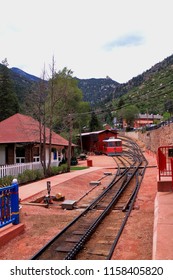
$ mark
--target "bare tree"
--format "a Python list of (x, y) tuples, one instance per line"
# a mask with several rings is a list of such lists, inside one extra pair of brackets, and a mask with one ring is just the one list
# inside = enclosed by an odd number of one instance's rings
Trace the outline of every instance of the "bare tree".
[(44, 67), (42, 75), (42, 79), (39, 84), (38, 98), (39, 98), (37, 105), (38, 107), (38, 117), (39, 125), (40, 143), (40, 160), (43, 168), (44, 174), (45, 175), (47, 175), (46, 156), (46, 124), (47, 126), (46, 117), (46, 110), (47, 92), (47, 87), (45, 77), (46, 79), (46, 74), (45, 67)]
[[(78, 112), (82, 98), (82, 93), (79, 89), (77, 85), (77, 81), (72, 76), (72, 71), (65, 68), (57, 73), (55, 69), (55, 61), (53, 56), (52, 58), (52, 63), (50, 67), (50, 71), (51, 73), (48, 81), (46, 81), (46, 72), (44, 68), (41, 80), (37, 88), (34, 92), (32, 99), (33, 100), (32, 107), (32, 114), (39, 122), (40, 145), (41, 159), (42, 164), (45, 176), (46, 175), (47, 177), (50, 173), (51, 160), (52, 144), (52, 136), (54, 128), (59, 124), (61, 124), (61, 129), (68, 131), (68, 140), (69, 142), (67, 154), (68, 154), (67, 160), (68, 169), (70, 172), (71, 155), (72, 139), (72, 135), (74, 120), (74, 115)], [(48, 142), (49, 151), (48, 154), (48, 164), (46, 161), (46, 143)]]
[[(42, 73), (41, 79), (40, 80), (32, 90), (32, 91), (31, 95), (26, 98), (25, 103), (25, 111), (30, 115), (36, 120), (38, 121), (38, 127), (35, 127), (36, 130), (35, 133), (37, 136), (39, 133), (39, 145), (40, 157), (40, 161), (42, 165), (44, 174), (46, 177), (47, 173), (46, 150), (47, 135), (47, 131), (46, 128), (48, 125), (47, 103), (48, 93), (48, 87), (46, 77), (46, 71), (44, 66)], [(32, 128), (32, 133), (34, 133), (33, 129)], [(31, 126), (33, 125), (31, 122)]]

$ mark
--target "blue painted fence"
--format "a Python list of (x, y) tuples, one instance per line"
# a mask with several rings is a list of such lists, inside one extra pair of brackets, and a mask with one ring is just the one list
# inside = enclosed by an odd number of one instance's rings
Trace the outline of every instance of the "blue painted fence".
[(18, 190), (19, 188), (17, 183), (14, 183), (10, 186), (4, 187), (0, 187), (0, 228), (1, 228), (11, 223), (15, 225), (18, 224), (19, 224), (19, 197)]

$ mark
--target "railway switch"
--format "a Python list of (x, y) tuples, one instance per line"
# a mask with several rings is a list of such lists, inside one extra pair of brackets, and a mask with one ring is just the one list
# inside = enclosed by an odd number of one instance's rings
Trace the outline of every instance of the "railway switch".
[(66, 200), (61, 204), (63, 209), (70, 210), (74, 209), (74, 207), (76, 203), (76, 201), (74, 200)]

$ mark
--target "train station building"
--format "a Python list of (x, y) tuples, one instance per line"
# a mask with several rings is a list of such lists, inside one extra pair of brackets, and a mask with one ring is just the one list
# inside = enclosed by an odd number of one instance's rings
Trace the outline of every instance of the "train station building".
[[(0, 165), (24, 163), (33, 162), (40, 162), (41, 156), (40, 147), (40, 143), (43, 143), (43, 127), (41, 131), (39, 122), (31, 117), (18, 113), (0, 122)], [(67, 149), (69, 144), (67, 140), (62, 137), (58, 134), (52, 131), (52, 136), (51, 149), (52, 147), (51, 156), (51, 160), (58, 163), (62, 160), (62, 151)], [(46, 152), (46, 156), (48, 159), (48, 153), (49, 141), (50, 129), (46, 128), (45, 136)]]

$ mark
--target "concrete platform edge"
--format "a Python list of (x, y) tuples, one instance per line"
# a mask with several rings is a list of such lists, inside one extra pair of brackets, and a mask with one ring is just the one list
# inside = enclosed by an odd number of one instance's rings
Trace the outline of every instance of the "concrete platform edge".
[(173, 193), (172, 191), (170, 192), (157, 192), (155, 199), (154, 206), (154, 216), (153, 237), (153, 246), (152, 259), (155, 260), (173, 260), (173, 234), (172, 236), (173, 228), (173, 206), (172, 208), (173, 202)]
[(156, 259), (157, 247), (157, 233), (158, 217), (158, 213), (159, 209), (158, 202), (158, 194), (157, 192), (156, 197), (154, 203), (154, 219), (153, 234), (153, 246), (152, 259), (154, 260)]
[(0, 232), (0, 247), (4, 245), (10, 241), (15, 237), (24, 232), (25, 229), (25, 225), (22, 223), (21, 223), (17, 225), (10, 225), (6, 227), (3, 228)]

